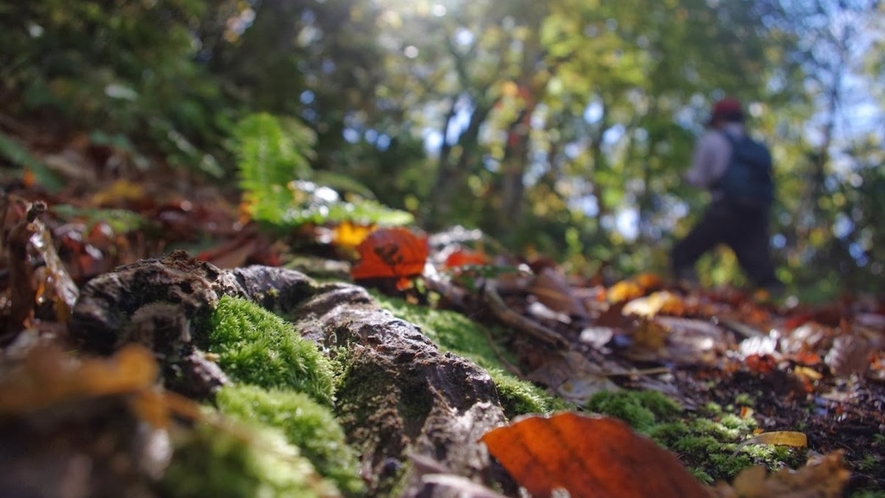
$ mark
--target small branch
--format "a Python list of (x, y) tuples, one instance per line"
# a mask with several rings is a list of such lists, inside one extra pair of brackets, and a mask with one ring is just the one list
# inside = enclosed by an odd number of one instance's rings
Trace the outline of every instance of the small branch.
[(569, 349), (569, 344), (563, 337), (553, 330), (535, 322), (515, 312), (506, 305), (498, 292), (494, 281), (490, 280), (484, 285), (483, 296), (485, 301), (497, 318), (504, 323), (541, 341), (560, 349)]

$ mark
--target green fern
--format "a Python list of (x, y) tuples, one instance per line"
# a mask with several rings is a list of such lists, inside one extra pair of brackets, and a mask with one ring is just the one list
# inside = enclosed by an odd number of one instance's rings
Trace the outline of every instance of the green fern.
[[(293, 120), (282, 121), (268, 113), (249, 115), (236, 126), (235, 137), (238, 142), (238, 167), (240, 175), (240, 186), (244, 192), (244, 200), (251, 216), (257, 220), (279, 226), (296, 226), (308, 223), (321, 224), (349, 221), (390, 225), (410, 224), (414, 220), (410, 213), (391, 209), (365, 197), (374, 197), (371, 191), (358, 183), (345, 178), (316, 173), (311, 169), (309, 161), (312, 156), (315, 137), (310, 129)], [(337, 191), (311, 180), (329, 181), (332, 178), (334, 186), (350, 191), (355, 199), (352, 203), (343, 201)]]
[[(278, 119), (268, 113), (252, 114), (244, 119), (237, 125), (234, 133), (238, 143), (238, 165), (240, 176), (240, 186), (246, 194), (252, 198), (247, 200), (258, 211), (281, 200), (284, 187), (292, 180), (309, 178), (311, 171), (308, 160), (315, 138), (311, 130), (294, 122), (285, 130)], [(253, 216), (261, 218), (258, 212), (252, 212)], [(271, 199), (266, 198), (265, 194), (271, 194)]]

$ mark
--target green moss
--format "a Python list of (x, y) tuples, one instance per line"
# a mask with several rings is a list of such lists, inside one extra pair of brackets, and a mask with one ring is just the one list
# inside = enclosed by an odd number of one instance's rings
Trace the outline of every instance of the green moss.
[(710, 483), (719, 480), (731, 481), (740, 471), (749, 466), (762, 464), (772, 470), (786, 466), (797, 467), (804, 463), (804, 451), (781, 446), (761, 445), (738, 446), (740, 442), (752, 437), (756, 424), (755, 420), (723, 412), (722, 407), (711, 403), (698, 413), (684, 414), (676, 403), (662, 394), (654, 391), (618, 391), (597, 393), (585, 404), (588, 410), (618, 418), (626, 422), (639, 432), (646, 434), (662, 446), (676, 453), (686, 466), (703, 482)]
[[(423, 306), (414, 306), (401, 299), (382, 295), (376, 292), (371, 292), (383, 309), (390, 311), (394, 316), (414, 324), (420, 328), (422, 333), (435, 343), (441, 350), (450, 352), (471, 360), (485, 368), (495, 368), (507, 370), (497, 354), (510, 355), (499, 348), (498, 354), (488, 341), (493, 332), (458, 312), (436, 310)], [(516, 359), (511, 356), (504, 356), (508, 362), (515, 363)]]
[(330, 482), (319, 479), (308, 461), (299, 456), (298, 449), (288, 444), (278, 431), (254, 429), (247, 438), (222, 431), (206, 425), (200, 425), (194, 430), (179, 434), (172, 460), (162, 479), (157, 484), (160, 495), (169, 498), (197, 498), (209, 496), (221, 498), (286, 497), (296, 496), (309, 498), (335, 494), (335, 488)]
[(753, 406), (754, 402), (753, 398), (747, 393), (739, 393), (735, 398), (735, 403), (741, 406)]
[(805, 451), (782, 446), (762, 445), (739, 446), (739, 443), (751, 437), (756, 423), (751, 419), (743, 419), (732, 414), (721, 415), (717, 413), (701, 412), (690, 418), (663, 423), (655, 426), (647, 434), (662, 446), (678, 454), (682, 460), (696, 476), (702, 476), (702, 480), (708, 483), (719, 480), (730, 481), (743, 469), (752, 465), (764, 465), (772, 471), (786, 466), (794, 468), (802, 465), (805, 460)]
[(654, 391), (605, 391), (594, 394), (587, 402), (585, 406), (590, 411), (614, 417), (623, 421), (639, 432), (647, 434), (651, 431), (658, 421), (671, 418), (678, 414), (681, 410), (678, 404), (661, 393)]
[(268, 388), (290, 388), (307, 394), (321, 403), (332, 406), (334, 392), (331, 362), (320, 352), (315, 344), (302, 338), (290, 323), (247, 300), (225, 296), (220, 301), (211, 319), (208, 350), (219, 355), (218, 363), (224, 372), (237, 382)]
[(364, 488), (359, 477), (357, 459), (354, 452), (345, 442), (344, 432), (329, 409), (320, 405), (303, 393), (273, 390), (269, 391), (250, 386), (228, 387), (223, 388), (217, 395), (217, 403), (221, 412), (241, 419), (255, 421), (280, 429), (291, 444), (299, 448), (304, 456), (309, 459), (319, 474), (333, 481), (345, 495), (358, 495)]
[(474, 362), (488, 371), (496, 385), (500, 402), (508, 418), (530, 413), (547, 413), (568, 408), (567, 404), (560, 398), (549, 395), (542, 389), (529, 382), (521, 380), (507, 373), (501, 357), (509, 363), (515, 363), (516, 359), (502, 348), (495, 350), (489, 341), (494, 335), (493, 331), (459, 313), (432, 309), (425, 306), (414, 306), (401, 299), (386, 296), (379, 293), (372, 293), (381, 306), (399, 318), (417, 325), (424, 335), (434, 342), (441, 350), (451, 352)]
[(500, 402), (506, 416), (510, 419), (520, 415), (532, 413), (548, 414), (554, 411), (566, 409), (566, 404), (559, 398), (549, 395), (542, 389), (529, 382), (522, 381), (500, 370), (492, 368), (489, 372), (495, 384)]

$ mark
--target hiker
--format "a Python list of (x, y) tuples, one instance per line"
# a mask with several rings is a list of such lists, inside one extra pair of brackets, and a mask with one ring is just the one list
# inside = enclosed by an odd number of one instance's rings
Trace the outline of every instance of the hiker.
[(782, 284), (775, 275), (769, 249), (769, 214), (774, 195), (774, 188), (771, 177), (771, 155), (765, 146), (749, 138), (744, 127), (744, 114), (740, 102), (732, 98), (726, 98), (714, 103), (707, 130), (697, 143), (693, 155), (692, 165), (685, 175), (685, 179), (694, 186), (709, 190), (711, 201), (702, 218), (684, 239), (677, 243), (670, 254), (671, 268), (676, 280), (696, 284), (695, 263), (706, 252), (722, 242), (734, 251), (741, 267), (757, 287), (780, 292)]

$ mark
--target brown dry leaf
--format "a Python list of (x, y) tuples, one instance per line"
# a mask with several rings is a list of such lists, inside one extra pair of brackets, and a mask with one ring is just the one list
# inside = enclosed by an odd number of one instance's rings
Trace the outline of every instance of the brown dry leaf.
[[(21, 331), (29, 325), (33, 318), (37, 291), (34, 279), (34, 272), (29, 251), (32, 237), (41, 232), (44, 228), (37, 218), (46, 210), (46, 204), (41, 202), (33, 204), (22, 202), (11, 207), (21, 208), (24, 203), (25, 216), (18, 220), (9, 231), (4, 242), (7, 248), (7, 267), (9, 272), (10, 296), (9, 329), (13, 332)], [(3, 213), (5, 218), (10, 205), (5, 203)]]
[(653, 360), (658, 358), (658, 355), (667, 355), (664, 350), (669, 334), (669, 330), (655, 321), (642, 319), (631, 332), (630, 337), (632, 342), (629, 352), (629, 356), (634, 359), (646, 359)]
[(70, 317), (73, 307), (79, 295), (79, 290), (67, 270), (56, 250), (51, 233), (38, 219), (36, 222), (41, 230), (30, 239), (31, 245), (43, 260), (44, 266), (35, 273), (38, 278), (35, 297), (36, 304), (51, 303), (55, 317), (58, 322), (67, 322)]
[(843, 496), (843, 490), (851, 474), (842, 464), (842, 451), (836, 451), (816, 459), (810, 460), (806, 466), (798, 470), (784, 469), (769, 475), (764, 467), (759, 466), (746, 469), (737, 476), (731, 485), (720, 483), (715, 489), (716, 496), (723, 498), (839, 498)]
[(44, 408), (50, 405), (81, 397), (131, 393), (143, 391), (154, 385), (158, 374), (158, 368), (152, 353), (144, 347), (136, 345), (126, 345), (110, 358), (91, 358), (77, 359), (53, 347), (37, 347), (30, 351), (24, 360), (20, 370), (0, 381), (0, 392), (4, 393), (0, 401), (0, 414), (22, 414)]
[(856, 373), (861, 373), (866, 372), (870, 364), (868, 357), (872, 351), (869, 343), (864, 337), (857, 335), (844, 335), (835, 338), (832, 347), (825, 357), (824, 362), (829, 366), (832, 373), (838, 377), (844, 377)]
[(238, 237), (238, 238), (206, 251), (202, 252), (196, 256), (196, 260), (206, 261), (222, 269), (232, 269), (244, 266), (249, 257), (254, 251), (258, 244), (258, 240), (253, 237), (248, 238)]
[(611, 391), (620, 389), (610, 378), (611, 375), (618, 375), (627, 373), (626, 369), (612, 362), (595, 363), (590, 361), (576, 350), (556, 354), (545, 359), (542, 365), (527, 375), (527, 379), (549, 387), (561, 397), (566, 400), (580, 404), (584, 404), (595, 394), (601, 391)]
[(658, 316), (653, 321), (669, 331), (665, 347), (667, 359), (679, 365), (706, 365), (713, 364), (727, 348), (727, 340), (724, 330), (706, 320), (662, 316)]
[(571, 317), (588, 318), (587, 311), (581, 302), (573, 293), (571, 288), (566, 281), (566, 277), (562, 273), (550, 268), (544, 268), (534, 281), (530, 290), (537, 298), (539, 302), (543, 304), (548, 308), (557, 312), (564, 313)]
[(687, 471), (673, 454), (657, 446), (652, 440), (634, 433), (625, 423), (613, 418), (588, 417), (568, 411), (549, 417), (525, 417), (507, 426), (489, 431), (481, 439), (488, 447), (491, 454), (505, 467), (512, 477), (534, 497), (550, 497), (555, 489), (564, 489), (572, 496), (606, 498), (655, 497), (659, 498), (694, 497), (710, 497), (710, 492)]

